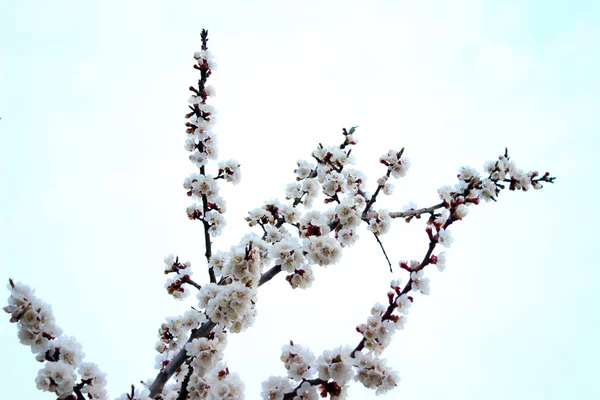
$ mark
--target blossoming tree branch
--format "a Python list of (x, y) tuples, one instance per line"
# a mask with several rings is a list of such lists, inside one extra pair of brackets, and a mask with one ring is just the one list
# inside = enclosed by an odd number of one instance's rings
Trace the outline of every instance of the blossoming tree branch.
[[(343, 129), (340, 145), (318, 146), (307, 160), (298, 161), (294, 181), (285, 187), (285, 200), (269, 202), (251, 211), (246, 219), (252, 230), (228, 251), (213, 251), (213, 240), (220, 235), (225, 224), (226, 201), (219, 195), (219, 184), (229, 182), (235, 184), (241, 180), (240, 163), (232, 159), (214, 164), (218, 154), (213, 131), (215, 109), (208, 103), (215, 90), (207, 84), (215, 65), (207, 44), (207, 30), (201, 32), (202, 47), (194, 56), (200, 76), (196, 87), (191, 85), (185, 144), (190, 160), (199, 170), (184, 180), (184, 189), (194, 202), (186, 210), (189, 219), (200, 223), (203, 228), (207, 271), (192, 271), (191, 263), (172, 255), (165, 257), (166, 291), (177, 300), (194, 293), (198, 300), (197, 306), (178, 316), (170, 317), (161, 325), (155, 350), (157, 375), (119, 396), (118, 400), (244, 399), (244, 384), (236, 373), (227, 368), (223, 357), (228, 335), (246, 330), (256, 317), (258, 288), (282, 273), (291, 289), (308, 289), (314, 280), (313, 268), (327, 267), (340, 261), (344, 248), (356, 245), (358, 228), (363, 224), (378, 243), (393, 274), (385, 304), (375, 303), (366, 319), (356, 327), (356, 343), (344, 343), (317, 356), (306, 345), (293, 342), (283, 343), (281, 357), (285, 370), (284, 376), (271, 376), (262, 383), (262, 399), (316, 400), (320, 397), (344, 399), (353, 380), (380, 394), (395, 388), (399, 382), (399, 375), (387, 366), (382, 354), (395, 332), (405, 326), (407, 313), (419, 294), (428, 295), (430, 291), (426, 268), (434, 266), (442, 272), (446, 265), (446, 255), (439, 247), (449, 247), (453, 241), (449, 227), (467, 216), (470, 208), (483, 202), (496, 201), (502, 190), (523, 191), (542, 188), (542, 183), (555, 181), (548, 173), (522, 172), (506, 153), (485, 164), (483, 174), (470, 167), (460, 167), (455, 185), (438, 188), (439, 202), (425, 208), (407, 207), (402, 211), (375, 208), (379, 196), (393, 194), (392, 179), (404, 177), (411, 165), (403, 149), (391, 150), (381, 156), (382, 172), (372, 193), (367, 190), (365, 176), (353, 166), (352, 148), (357, 144), (355, 128)], [(49, 305), (35, 296), (33, 289), (9, 279), (9, 303), (4, 309), (17, 325), (19, 342), (30, 347), (37, 361), (44, 363), (34, 382), (40, 390), (51, 392), (63, 400), (107, 399), (105, 374), (93, 362), (84, 362), (82, 347), (73, 337), (65, 335), (56, 323)], [(390, 261), (381, 240), (394, 220), (423, 221), (428, 247), (420, 259)], [(323, 199), (322, 212), (311, 207), (318, 199)]]

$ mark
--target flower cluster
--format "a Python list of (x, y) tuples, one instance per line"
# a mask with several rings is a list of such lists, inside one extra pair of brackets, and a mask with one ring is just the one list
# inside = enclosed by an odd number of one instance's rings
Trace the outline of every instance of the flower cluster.
[(380, 157), (380, 162), (388, 167), (388, 172), (395, 178), (404, 177), (409, 169), (411, 164), (408, 158), (403, 156), (404, 149), (398, 151), (391, 150), (386, 154)]
[(341, 256), (341, 247), (338, 241), (331, 237), (327, 236), (310, 236), (304, 240), (303, 246), (309, 259), (320, 266), (325, 266), (336, 263)]
[(256, 289), (250, 288), (239, 282), (234, 282), (228, 285), (222, 286), (210, 283), (202, 287), (198, 294), (199, 307), (206, 310), (207, 317), (212, 321), (236, 332), (244, 331), (253, 322), (256, 312), (254, 305), (256, 302)]
[(208, 400), (240, 400), (244, 398), (244, 384), (241, 380), (238, 374), (230, 373), (228, 368), (221, 366), (216, 369), (216, 374), (213, 374), (209, 381), (210, 385), (210, 390), (205, 398)]
[(367, 322), (357, 326), (356, 330), (363, 335), (363, 341), (364, 347), (379, 355), (390, 343), (393, 333), (399, 329), (403, 329), (406, 319), (403, 315), (388, 315), (386, 307), (377, 302), (371, 309), (371, 315), (367, 318)]
[(290, 378), (297, 381), (304, 379), (308, 379), (314, 375), (315, 370), (310, 366), (315, 360), (314, 354), (309, 350), (290, 341), (290, 345), (285, 345), (282, 350), (281, 360), (284, 364)]
[(396, 387), (400, 379), (398, 373), (386, 366), (385, 360), (376, 357), (370, 352), (366, 353), (359, 353), (355, 354), (355, 366), (357, 369), (355, 380), (359, 381), (367, 388), (372, 389), (376, 389), (376, 394), (383, 394)]
[(158, 333), (160, 340), (156, 343), (155, 348), (159, 354), (156, 356), (156, 369), (162, 369), (177, 352), (180, 351), (186, 342), (190, 330), (195, 329), (207, 320), (204, 314), (195, 310), (188, 310), (182, 316), (174, 317), (168, 317), (161, 326)]
[(165, 274), (173, 274), (174, 276), (168, 279), (165, 284), (165, 287), (168, 293), (177, 299), (183, 299), (189, 295), (189, 291), (184, 288), (184, 283), (194, 282), (189, 278), (192, 274), (191, 267), (191, 262), (179, 263), (179, 259), (172, 254), (170, 254), (164, 258), (165, 268)]
[(197, 375), (203, 376), (208, 371), (217, 366), (217, 363), (223, 359), (223, 352), (227, 344), (227, 337), (225, 331), (221, 330), (217, 330), (212, 333), (210, 337), (207, 338), (203, 337), (194, 339), (186, 344), (185, 348), (189, 357), (192, 357), (191, 366)]
[(380, 236), (388, 232), (391, 225), (392, 220), (387, 210), (381, 210), (377, 211), (371, 210), (368, 214), (368, 229), (376, 235)]
[(225, 211), (225, 201), (218, 195), (219, 189), (217, 180), (221, 179), (237, 184), (241, 179), (240, 164), (235, 160), (229, 160), (218, 163), (218, 168), (216, 176), (206, 173), (206, 168), (209, 159), (217, 159), (216, 137), (212, 131), (216, 118), (216, 111), (213, 106), (207, 103), (208, 98), (216, 96), (214, 89), (206, 83), (216, 65), (212, 54), (207, 47), (207, 33), (202, 31), (202, 50), (193, 54), (197, 63), (193, 66), (201, 72), (197, 87), (192, 86), (188, 89), (193, 93), (188, 101), (191, 112), (187, 113), (185, 149), (190, 152), (189, 159), (199, 169), (199, 173), (191, 174), (184, 182), (184, 188), (189, 196), (202, 204), (193, 203), (186, 210), (187, 214), (190, 219), (202, 221), (213, 237), (221, 234), (225, 221), (222, 215)]
[[(91, 399), (103, 400), (107, 399), (105, 374), (100, 371), (96, 364), (90, 363), (83, 363), (84, 354), (80, 344), (72, 337), (62, 336), (62, 330), (56, 324), (50, 306), (34, 295), (34, 291), (27, 286), (10, 280), (8, 288), (11, 294), (8, 300), (8, 305), (3, 308), (5, 312), (11, 314), (10, 322), (17, 323), (18, 329), (18, 336), (22, 344), (30, 346), (38, 361), (45, 362), (44, 367), (39, 371), (35, 381), (38, 389), (55, 393), (61, 399), (71, 399), (73, 392), (87, 395)], [(77, 371), (81, 378), (81, 382), (77, 383)]]

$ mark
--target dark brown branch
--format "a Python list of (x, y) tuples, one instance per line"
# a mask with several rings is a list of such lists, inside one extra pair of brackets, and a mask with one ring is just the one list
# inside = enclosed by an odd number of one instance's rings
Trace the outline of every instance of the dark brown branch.
[[(205, 254), (206, 259), (208, 264), (210, 264), (210, 260), (212, 256), (212, 243), (210, 239), (210, 234), (209, 230), (211, 225), (203, 217), (202, 221), (204, 230)], [(207, 196), (203, 194), (202, 197), (203, 210), (203, 214), (205, 217), (209, 209)], [(210, 281), (212, 284), (217, 282), (213, 266), (208, 268)], [(205, 169), (203, 165), (200, 169), (200, 173), (205, 176)]]
[(75, 386), (73, 390), (76, 395), (76, 399), (79, 400), (86, 400), (82, 393), (81, 392), (81, 388), (84, 386), (81, 384), (79, 384)]
[[(155, 398), (162, 393), (164, 386), (167, 382), (177, 371), (187, 359), (187, 353), (184, 346), (180, 351), (169, 363), (166, 367), (161, 370), (150, 387), (150, 397)], [(216, 325), (216, 324), (211, 321), (203, 323), (199, 328), (192, 330), (192, 333), (186, 344), (197, 338), (203, 337), (207, 337)], [(259, 286), (260, 286), (269, 281), (281, 271), (281, 265), (276, 265), (261, 275)]]
[(297, 395), (297, 391), (299, 390), (303, 383), (307, 382), (312, 386), (327, 384), (328, 381), (317, 378), (309, 380), (305, 379), (304, 378), (292, 392), (285, 393), (284, 398), (285, 399), (292, 399)]
[(260, 286), (269, 281), (275, 276), (282, 271), (281, 267), (280, 265), (276, 265), (261, 275), (260, 281), (259, 282), (259, 286)]
[(191, 376), (193, 372), (193, 368), (190, 364), (189, 366), (189, 370), (183, 381), (181, 385), (181, 390), (180, 388), (179, 394), (176, 400), (186, 400), (188, 396), (189, 393), (187, 387), (189, 383)]
[[(385, 185), (378, 185), (377, 189), (373, 195), (368, 201), (362, 213), (362, 218), (365, 219), (372, 206), (375, 202), (379, 193), (384, 186)], [(388, 179), (391, 173), (391, 169), (388, 168), (386, 175)]]
[[(172, 377), (188, 358), (184, 345), (177, 355), (160, 371), (150, 387), (150, 397), (155, 399), (162, 393), (164, 386), (171, 377)], [(192, 330), (192, 333), (186, 344), (197, 338), (207, 337), (216, 325), (213, 321), (207, 321), (198, 328)]]
[(188, 276), (182, 278), (182, 282), (187, 283), (193, 286), (199, 290), (202, 288), (201, 285), (194, 281)]

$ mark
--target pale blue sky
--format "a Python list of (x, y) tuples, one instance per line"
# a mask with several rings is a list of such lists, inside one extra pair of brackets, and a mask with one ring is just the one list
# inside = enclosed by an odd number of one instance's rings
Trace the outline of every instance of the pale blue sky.
[[(171, 251), (195, 263), (198, 280), (204, 280), (200, 226), (186, 220), (183, 178), (194, 170), (183, 148), (187, 87), (196, 80), (192, 55), (199, 47), (199, 31), (207, 27), (218, 66), (213, 78), (221, 159), (236, 158), (243, 164), (242, 184), (222, 189), (228, 204), (226, 233), (215, 241), (216, 249), (228, 249), (245, 232), (244, 213), (269, 199), (282, 196), (297, 159), (307, 159), (317, 143), (338, 143), (340, 128), (358, 125), (355, 154), (371, 185), (382, 172), (377, 160), (387, 149), (404, 147), (414, 166), (382, 205), (396, 211), (413, 199), (420, 207), (435, 204), (437, 187), (453, 183), (458, 166), (481, 166), (508, 147), (514, 160), (524, 169), (548, 170), (558, 177), (557, 183), (533, 193), (504, 193), (497, 204), (482, 204), (452, 230), (455, 238), (444, 275), (431, 271), (431, 296), (417, 296), (405, 330), (398, 333), (384, 355), (401, 374), (402, 384), (386, 398), (427, 399), (525, 399), (600, 398), (597, 380), (600, 329), (595, 209), (597, 168), (600, 51), (599, 4), (591, 1), (458, 1), (336, 1), (134, 2), (20, 1), (0, 3), (0, 182), (4, 194), (0, 201), (0, 275), (25, 282), (53, 306), (59, 326), (82, 343), (88, 361), (95, 361), (107, 374), (112, 398), (127, 390), (129, 384), (155, 375), (153, 347), (160, 322), (186, 307), (169, 299), (163, 288), (162, 258)], [(353, 326), (364, 321), (374, 301), (384, 301), (390, 273), (373, 239), (365, 233), (337, 266), (317, 270), (315, 286), (307, 292), (290, 291), (281, 276), (260, 290), (256, 327), (231, 338), (226, 361), (246, 381), (247, 399), (259, 398), (261, 380), (286, 372), (279, 360), (280, 347), (291, 339), (316, 351), (359, 342)], [(34, 389), (38, 365), (27, 348), (18, 344), (15, 327), (5, 318), (0, 329), (4, 349), (1, 373), (4, 398), (51, 399), (52, 395)], [(419, 258), (427, 245), (422, 226), (397, 223), (385, 240), (392, 260)], [(349, 398), (372, 399), (375, 395), (354, 384)]]

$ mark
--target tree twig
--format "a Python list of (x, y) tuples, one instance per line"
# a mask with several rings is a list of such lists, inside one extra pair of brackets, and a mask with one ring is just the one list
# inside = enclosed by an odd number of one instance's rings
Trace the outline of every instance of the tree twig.
[(442, 203), (440, 203), (430, 207), (412, 210), (401, 212), (390, 212), (389, 215), (392, 218), (404, 218), (413, 217), (424, 214), (429, 213), (431, 213), (437, 209), (441, 208), (445, 205)]
[(379, 244), (386, 259), (388, 263), (390, 270), (390, 272), (393, 272), (391, 263), (383, 245), (377, 234), (373, 232), (373, 234), (375, 238)]

